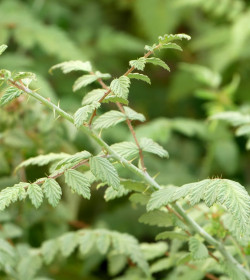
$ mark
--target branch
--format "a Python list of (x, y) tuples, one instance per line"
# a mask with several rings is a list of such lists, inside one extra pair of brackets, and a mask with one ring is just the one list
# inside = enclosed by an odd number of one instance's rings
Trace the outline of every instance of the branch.
[[(184, 220), (189, 226), (192, 229), (206, 240), (209, 244), (214, 246), (230, 264), (235, 267), (249, 279), (250, 279), (250, 272), (243, 267), (226, 249), (223, 244), (215, 239), (208, 233), (197, 223), (192, 218), (187, 215), (181, 206), (176, 203), (172, 203), (173, 208)], [(89, 128), (83, 126), (80, 128), (98, 144), (103, 148), (115, 159), (130, 170), (141, 178), (150, 185), (156, 190), (162, 189), (161, 187), (149, 174), (144, 172), (128, 161), (119, 155), (97, 134)], [(74, 120), (72, 116), (51, 102), (34, 91), (31, 90), (25, 86), (18, 82), (16, 82), (11, 79), (8, 81), (14, 86), (20, 89), (36, 99), (61, 116), (65, 118), (72, 123), (74, 123)]]

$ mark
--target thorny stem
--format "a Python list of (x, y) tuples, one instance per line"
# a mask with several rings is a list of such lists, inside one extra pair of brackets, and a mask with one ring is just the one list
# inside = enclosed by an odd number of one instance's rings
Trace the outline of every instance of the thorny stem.
[[(250, 272), (241, 265), (226, 249), (222, 243), (218, 241), (214, 238), (201, 227), (198, 223), (185, 213), (184, 209), (180, 205), (176, 203), (172, 203), (173, 208), (184, 220), (189, 226), (193, 230), (201, 236), (211, 245), (218, 250), (227, 262), (229, 266), (236, 267), (241, 273), (245, 275), (247, 279), (250, 279)], [(115, 159), (130, 170), (141, 178), (156, 190), (162, 189), (161, 187), (149, 174), (144, 172), (128, 161), (119, 155), (97, 134), (89, 128), (82, 126), (81, 129), (99, 145), (103, 148)], [(31, 90), (27, 87), (21, 84), (10, 79), (9, 82), (14, 86), (20, 89), (36, 99), (41, 102), (49, 108), (72, 123), (74, 123), (74, 120), (72, 116), (36, 92)]]

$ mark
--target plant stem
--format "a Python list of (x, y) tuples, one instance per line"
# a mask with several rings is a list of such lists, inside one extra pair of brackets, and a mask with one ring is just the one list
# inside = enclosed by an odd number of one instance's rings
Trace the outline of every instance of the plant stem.
[[(222, 255), (226, 260), (229, 263), (227, 264), (235, 267), (249, 279), (250, 279), (250, 272), (243, 267), (226, 249), (223, 244), (215, 239), (209, 234), (201, 227), (192, 218), (187, 215), (181, 206), (176, 203), (172, 203), (173, 208), (184, 220), (189, 226), (192, 229), (206, 240), (209, 244), (214, 246)], [(119, 155), (114, 151), (110, 147), (100, 136), (89, 128), (83, 126), (80, 128), (98, 144), (103, 148), (115, 159), (130, 170), (141, 178), (150, 185), (156, 190), (161, 189), (161, 186), (146, 172), (144, 172), (128, 161)], [(20, 89), (36, 99), (52, 110), (72, 123), (74, 123), (74, 120), (72, 116), (51, 102), (34, 91), (30, 90), (30, 89), (19, 82), (16, 82), (10, 79), (9, 82), (14, 86)]]

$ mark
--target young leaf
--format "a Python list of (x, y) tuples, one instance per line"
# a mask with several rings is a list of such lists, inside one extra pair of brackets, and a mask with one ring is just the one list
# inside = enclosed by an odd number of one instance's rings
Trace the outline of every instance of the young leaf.
[(73, 90), (74, 92), (92, 83), (98, 79), (99, 78), (95, 75), (89, 74), (88, 75), (84, 75), (78, 78), (75, 82), (73, 86)]
[(91, 158), (90, 159), (89, 164), (90, 162), (90, 169), (93, 174), (100, 180), (105, 183), (117, 190), (119, 189), (120, 184), (120, 180), (117, 172), (113, 165), (105, 158), (104, 158), (96, 156)]
[(160, 257), (166, 254), (168, 247), (168, 245), (164, 242), (159, 242), (155, 243), (142, 243), (140, 246), (141, 249), (147, 261), (152, 260), (156, 258)]
[(50, 179), (50, 178), (46, 180), (45, 181), (42, 186), (43, 190), (45, 194), (45, 196), (48, 200), (49, 203), (54, 207), (56, 207), (59, 202), (60, 198), (61, 200), (62, 191), (60, 186), (54, 179)]
[(64, 173), (65, 177), (65, 181), (69, 186), (73, 192), (75, 192), (80, 195), (87, 199), (90, 199), (90, 184), (87, 178), (81, 173), (80, 172), (73, 169), (69, 169)]
[(37, 208), (40, 206), (43, 200), (43, 194), (42, 189), (39, 185), (35, 184), (31, 184), (30, 186), (29, 184), (28, 190), (27, 192), (30, 199), (33, 205)]
[(8, 46), (4, 44), (2, 45), (0, 45), (0, 55), (6, 50)]
[(110, 88), (115, 95), (122, 98), (127, 99), (129, 91), (130, 81), (130, 79), (126, 76), (122, 76), (120, 77), (115, 79), (111, 82), (110, 87)]
[(144, 214), (139, 218), (139, 222), (142, 223), (150, 225), (155, 225), (159, 227), (168, 227), (173, 226), (173, 223), (171, 215), (167, 212), (165, 211), (155, 210)]
[(29, 159), (24, 161), (16, 167), (15, 171), (19, 170), (20, 168), (25, 167), (32, 165), (36, 165), (41, 166), (46, 165), (52, 162), (59, 160), (64, 159), (64, 158), (69, 156), (69, 154), (63, 153), (57, 153), (59, 154), (53, 153), (49, 153), (51, 154), (44, 155), (40, 155), (36, 157), (29, 158)]
[(189, 249), (191, 253), (191, 255), (194, 260), (199, 260), (204, 259), (208, 257), (208, 251), (205, 245), (200, 241), (196, 238), (195, 237), (191, 237), (189, 240)]
[(19, 72), (15, 74), (13, 78), (14, 81), (18, 81), (23, 79), (27, 79), (34, 80), (36, 79), (36, 75), (34, 73), (28, 72)]
[(121, 156), (127, 159), (131, 159), (135, 158), (139, 155), (139, 151), (138, 148), (134, 142), (130, 142), (124, 141), (125, 142), (116, 143), (112, 145), (111, 144), (111, 148), (115, 151)]
[(162, 48), (166, 48), (175, 49), (181, 51), (183, 51), (181, 47), (175, 43), (166, 43), (168, 44), (164, 44), (160, 47)]
[(72, 155), (67, 155), (67, 157), (65, 157), (60, 161), (58, 162), (54, 168), (55, 169), (59, 169), (64, 166), (65, 167), (70, 168), (82, 161), (82, 160), (87, 159), (92, 156), (91, 155), (88, 151), (82, 151), (77, 153), (76, 153)]
[(83, 255), (87, 254), (91, 249), (94, 245), (96, 240), (96, 236), (93, 231), (85, 230), (82, 236), (81, 234), (78, 240), (80, 246), (79, 247), (80, 253)]
[(100, 106), (100, 103), (98, 102), (93, 102), (92, 104), (84, 106), (80, 108), (75, 112), (74, 117), (74, 123), (77, 128), (81, 127), (84, 121), (85, 122), (88, 118), (88, 117), (94, 110)]
[(47, 265), (51, 263), (55, 257), (57, 253), (58, 252), (60, 247), (59, 246), (58, 240), (49, 240), (47, 241), (46, 241), (42, 244), (41, 251), (44, 261)]
[(94, 121), (93, 125), (95, 129), (99, 129), (108, 128), (114, 126), (119, 123), (125, 120), (126, 120), (126, 115), (121, 112), (113, 110), (112, 110), (103, 114)]
[(1, 107), (9, 103), (13, 100), (19, 97), (22, 93), (22, 91), (14, 87), (8, 87), (3, 95), (0, 100), (0, 107)]
[(108, 95), (102, 102), (103, 103), (107, 103), (111, 102), (115, 103), (117, 102), (121, 103), (125, 105), (129, 105), (127, 104), (129, 103), (127, 99), (120, 97), (117, 96), (112, 93)]
[(92, 71), (92, 67), (90, 62), (88, 61), (84, 62), (77, 60), (75, 61), (68, 61), (58, 64), (57, 64), (50, 68), (49, 72), (51, 72), (55, 69), (59, 68), (64, 72), (62, 73), (66, 74), (72, 71), (83, 71), (88, 72)]
[(141, 148), (143, 151), (155, 154), (161, 157), (169, 157), (169, 155), (167, 151), (157, 143), (155, 142), (151, 139), (145, 137), (140, 139), (140, 144)]
[(158, 37), (160, 45), (161, 44), (166, 44), (173, 41), (185, 39), (188, 40), (192, 39), (191, 38), (189, 35), (185, 34), (167, 34), (163, 36), (160, 36)]
[(63, 256), (66, 257), (67, 257), (72, 254), (76, 247), (77, 247), (78, 243), (78, 235), (74, 232), (69, 232), (63, 235), (58, 239), (60, 246), (60, 250)]
[(4, 210), (7, 207), (12, 203), (16, 202), (18, 199), (21, 200), (25, 198), (26, 197), (26, 193), (25, 188), (26, 188), (31, 185), (28, 183), (24, 183), (20, 182), (22, 183), (17, 184), (12, 187), (8, 187), (4, 189), (0, 192), (0, 211)]
[(170, 71), (170, 68), (169, 67), (165, 62), (158, 58), (154, 57), (150, 58), (146, 58), (146, 63), (150, 63), (155, 65), (160, 66), (165, 69), (169, 71)]
[(113, 189), (115, 188), (109, 187), (107, 188), (105, 192), (104, 199), (107, 201), (113, 200), (113, 199), (122, 197), (123, 196), (127, 195), (127, 194), (131, 191), (126, 189), (121, 185), (120, 185), (118, 190)]
[(145, 120), (145, 117), (140, 113), (138, 113), (132, 109), (126, 106), (124, 106), (124, 110), (126, 115), (128, 119), (133, 120), (138, 120), (142, 122), (146, 121)]
[(99, 230), (97, 233), (97, 238), (96, 242), (97, 248), (100, 252), (102, 254), (106, 254), (111, 244), (111, 242), (110, 235), (104, 230)]
[(129, 61), (129, 65), (132, 67), (133, 67), (138, 70), (142, 70), (143, 72), (146, 63), (146, 59), (143, 57), (138, 58), (140, 59), (134, 60)]
[(148, 83), (149, 84), (151, 84), (150, 78), (148, 76), (138, 73), (130, 73), (128, 76), (128, 78), (133, 79), (141, 80)]
[(99, 101), (102, 96), (104, 95), (107, 90), (103, 89), (95, 89), (91, 91), (86, 94), (82, 101), (82, 105), (88, 105), (94, 103), (92, 102), (96, 102)]
[(176, 239), (185, 241), (189, 239), (188, 235), (180, 232), (168, 231), (164, 231), (166, 232), (163, 232), (157, 235), (155, 239), (158, 240), (172, 239)]

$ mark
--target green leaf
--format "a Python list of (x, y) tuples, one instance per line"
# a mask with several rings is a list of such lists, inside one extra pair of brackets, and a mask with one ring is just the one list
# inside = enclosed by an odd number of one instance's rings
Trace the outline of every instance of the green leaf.
[(126, 115), (121, 112), (113, 110), (112, 110), (103, 114), (94, 121), (93, 125), (95, 129), (99, 129), (108, 128), (114, 126), (119, 123), (125, 120), (126, 120)]
[(103, 103), (107, 103), (111, 102), (115, 103), (117, 102), (121, 103), (125, 105), (129, 105), (127, 104), (129, 103), (127, 99), (120, 97), (116, 96), (112, 93), (108, 95), (102, 102)]
[(175, 49), (180, 51), (184, 51), (183, 50), (180, 46), (175, 43), (166, 43), (168, 44), (164, 44), (160, 47), (162, 48), (167, 49), (169, 48), (170, 49)]
[(65, 181), (69, 186), (73, 192), (75, 192), (80, 195), (87, 199), (90, 199), (90, 185), (89, 181), (82, 173), (77, 171), (73, 169), (69, 169), (64, 173), (65, 177)]
[(156, 243), (142, 243), (140, 246), (141, 249), (147, 261), (148, 260), (152, 260), (156, 258), (160, 257), (166, 254), (168, 247), (168, 245), (164, 242), (158, 242)]
[(19, 200), (23, 200), (26, 196), (26, 193), (25, 188), (29, 187), (31, 185), (28, 183), (24, 183), (20, 182), (22, 183), (16, 184), (12, 187), (8, 187), (4, 189), (0, 192), (0, 211), (4, 210), (7, 207), (12, 203), (16, 202), (19, 198)]
[(8, 46), (4, 44), (0, 46), (0, 55), (6, 50)]
[(98, 77), (96, 78), (107, 79), (111, 78), (111, 75), (108, 73), (102, 73), (98, 71), (97, 72), (96, 70), (95, 75)]
[(32, 280), (42, 265), (42, 260), (40, 256), (38, 255), (31, 255), (21, 258), (21, 259), (17, 267), (18, 279), (23, 280)]
[(36, 75), (34, 73), (28, 72), (19, 72), (15, 74), (13, 78), (14, 81), (18, 81), (23, 79), (27, 79), (34, 80), (36, 79)]
[(46, 180), (45, 181), (42, 186), (45, 196), (48, 200), (49, 203), (54, 207), (56, 207), (59, 202), (60, 198), (61, 200), (62, 191), (60, 186), (54, 179), (50, 179), (50, 178)]
[(0, 69), (0, 81), (3, 80), (7, 81), (7, 80), (11, 78), (11, 72), (8, 70), (4, 69)]
[(109, 248), (111, 244), (111, 242), (110, 235), (104, 230), (98, 230), (97, 234), (97, 238), (96, 242), (97, 248), (100, 252), (102, 254), (107, 254)]
[(75, 82), (73, 86), (73, 90), (74, 92), (92, 83), (98, 79), (98, 77), (97, 76), (92, 74), (87, 74), (89, 75), (84, 75), (78, 78)]
[(88, 118), (90, 114), (92, 114), (94, 110), (98, 108), (100, 105), (100, 103), (98, 102), (93, 102), (92, 104), (84, 106), (80, 108), (75, 112), (74, 117), (74, 123), (77, 128), (80, 128), (83, 124), (83, 122), (87, 121)]
[(191, 237), (189, 240), (189, 249), (191, 253), (191, 255), (194, 260), (199, 260), (204, 259), (208, 257), (208, 251), (205, 245), (200, 241), (196, 238), (195, 237)]
[(185, 34), (165, 34), (164, 36), (160, 36), (158, 37), (160, 45), (161, 44), (166, 44), (173, 41), (185, 39), (188, 40), (192, 39), (191, 38), (189, 35)]
[(41, 204), (43, 200), (43, 195), (42, 188), (38, 185), (34, 183), (30, 185), (29, 184), (28, 190), (27, 192), (30, 199), (32, 203), (36, 208), (40, 207)]
[(120, 184), (120, 180), (117, 172), (113, 165), (105, 158), (99, 157), (98, 156), (90, 158), (89, 165), (90, 163), (90, 169), (92, 173), (96, 176), (96, 178), (107, 184), (117, 190), (119, 189)]
[(142, 70), (143, 72), (146, 62), (146, 61), (145, 57), (140, 57), (139, 59), (135, 60), (133, 60), (129, 61), (129, 65), (132, 67), (133, 67), (138, 70)]
[(167, 212), (165, 211), (155, 210), (144, 214), (139, 218), (139, 222), (142, 223), (150, 225), (155, 225), (159, 227), (168, 227), (173, 226), (173, 223), (171, 215)]
[(57, 239), (52, 239), (54, 240), (50, 240), (46, 241), (42, 244), (41, 251), (44, 261), (47, 265), (51, 263), (54, 259), (56, 255), (59, 250), (59, 244)]
[(166, 232), (163, 232), (157, 235), (155, 239), (158, 240), (172, 239), (176, 239), (185, 241), (189, 239), (188, 235), (180, 232), (168, 231), (164, 231)]
[(238, 136), (242, 136), (245, 135), (249, 136), (250, 134), (250, 124), (245, 124), (247, 125), (243, 125), (238, 128), (235, 133), (237, 137)]
[(139, 152), (138, 148), (134, 142), (130, 142), (124, 141), (125, 142), (116, 143), (112, 145), (111, 146), (112, 149), (121, 156), (127, 159), (133, 159), (138, 157), (139, 153)]
[(132, 109), (126, 106), (124, 106), (124, 110), (126, 115), (128, 119), (133, 120), (138, 120), (142, 122), (146, 121), (145, 120), (145, 117), (142, 115), (144, 114), (138, 113)]
[(160, 259), (153, 263), (150, 268), (150, 272), (152, 273), (156, 273), (164, 270), (168, 270), (170, 268), (174, 266), (174, 263), (172, 259), (170, 258), (164, 258)]
[(146, 63), (150, 63), (155, 65), (160, 66), (165, 69), (169, 71), (170, 71), (170, 68), (169, 67), (165, 62), (158, 58), (154, 57), (150, 58), (148, 58), (146, 59)]
[(148, 83), (149, 84), (151, 84), (150, 78), (148, 76), (138, 73), (130, 73), (128, 76), (128, 78), (133, 79), (141, 80)]
[(76, 153), (72, 155), (68, 155), (58, 162), (54, 168), (55, 169), (60, 169), (61, 167), (65, 167), (70, 168), (84, 160), (89, 158), (92, 155), (87, 151), (82, 151), (77, 153)]
[(243, 114), (239, 112), (229, 111), (225, 112), (223, 112), (216, 114), (211, 117), (210, 116), (210, 120), (222, 120), (226, 121), (234, 126), (244, 125), (245, 124), (249, 124), (250, 122), (250, 115), (248, 114)]
[(108, 187), (105, 192), (104, 199), (107, 201), (113, 200), (113, 199), (122, 197), (123, 196), (127, 195), (127, 194), (131, 191), (126, 189), (121, 185), (120, 185), (118, 190), (116, 190), (112, 187)]
[(88, 105), (94, 103), (92, 102), (96, 102), (99, 101), (101, 97), (105, 94), (107, 90), (103, 89), (95, 89), (91, 91), (86, 94), (82, 101), (82, 105)]
[(69, 155), (65, 153), (57, 153), (59, 154), (53, 153), (49, 153), (51, 154), (44, 155), (40, 155), (36, 157), (29, 158), (29, 159), (24, 161), (16, 167), (15, 171), (19, 170), (21, 168), (26, 167), (32, 165), (36, 165), (41, 166), (46, 165), (52, 162), (63, 159)]
[(78, 244), (78, 235), (74, 232), (69, 232), (63, 235), (58, 239), (60, 246), (60, 250), (63, 256), (66, 257), (70, 256), (73, 252), (77, 246)]
[(92, 67), (90, 62), (88, 61), (84, 62), (77, 60), (75, 61), (68, 61), (61, 63), (57, 64), (50, 68), (49, 72), (51, 72), (55, 69), (59, 68), (64, 72), (62, 73), (66, 74), (72, 71), (83, 71), (88, 72), (92, 71)]
[(143, 151), (155, 154), (161, 157), (169, 157), (169, 155), (167, 151), (161, 146), (157, 143), (155, 142), (151, 139), (144, 137), (145, 138), (141, 138), (139, 142), (140, 142), (140, 146)]
[(22, 93), (22, 91), (14, 87), (8, 87), (3, 95), (0, 100), (0, 107), (1, 107), (9, 103), (13, 100), (19, 97)]
[(132, 194), (129, 198), (129, 200), (133, 203), (144, 205), (146, 205), (148, 202), (150, 197), (151, 196), (140, 193), (136, 193)]
[(92, 248), (94, 245), (96, 240), (96, 236), (93, 231), (91, 231), (85, 230), (80, 236), (78, 240), (80, 246), (79, 247), (80, 253), (83, 255), (87, 254)]
[(129, 91), (130, 81), (130, 79), (126, 76), (122, 76), (120, 77), (115, 79), (111, 82), (110, 87), (111, 91), (117, 96), (122, 98), (127, 99)]

